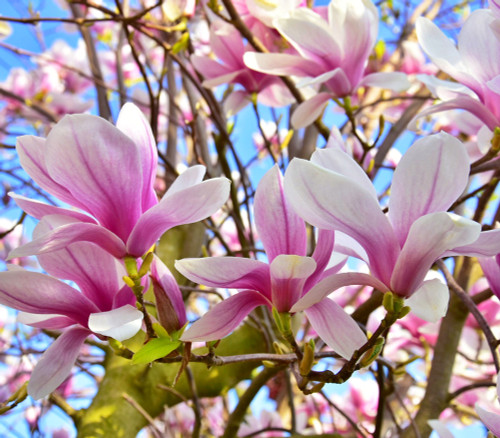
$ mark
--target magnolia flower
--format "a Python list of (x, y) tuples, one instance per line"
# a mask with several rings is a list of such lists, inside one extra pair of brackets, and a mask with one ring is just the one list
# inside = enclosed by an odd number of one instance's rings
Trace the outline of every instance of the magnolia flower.
[[(280, 169), (275, 165), (262, 179), (256, 191), (254, 208), (256, 227), (270, 263), (257, 260), (233, 257), (217, 257), (197, 259), (184, 259), (176, 262), (176, 268), (185, 276), (195, 282), (213, 287), (225, 287), (239, 289), (239, 292), (218, 304), (190, 327), (180, 339), (186, 341), (207, 341), (219, 339), (229, 334), (252, 310), (261, 305), (276, 309), (279, 313), (287, 313), (300, 298), (308, 293), (312, 286), (326, 280), (340, 269), (341, 264), (328, 268), (334, 242), (333, 233), (326, 231), (320, 233), (315, 251), (311, 257), (306, 257), (306, 230), (305, 223), (290, 207), (284, 196)], [(328, 345), (345, 358), (350, 358), (353, 352), (366, 342), (366, 337), (354, 321), (340, 306), (330, 299), (326, 298), (304, 310), (313, 328)]]
[(272, 75), (289, 75), (311, 79), (302, 82), (300, 86), (319, 84), (323, 84), (326, 89), (300, 105), (292, 116), (292, 123), (296, 129), (305, 126), (313, 122), (322, 112), (331, 98), (350, 96), (360, 85), (383, 86), (398, 90), (407, 88), (409, 84), (404, 73), (374, 73), (363, 78), (368, 57), (374, 47), (378, 32), (378, 11), (370, 0), (332, 0), (328, 7), (328, 22), (315, 12), (307, 8), (300, 8), (289, 13), (289, 17), (274, 19), (273, 25), (299, 54), (275, 53), (259, 53), (249, 52), (244, 55), (245, 64), (251, 69)]
[[(51, 329), (65, 329), (57, 339), (45, 352), (33, 371), (28, 388), (28, 393), (35, 399), (42, 398), (57, 388), (68, 376), (78, 356), (82, 344), (89, 335), (95, 334), (101, 337), (111, 337), (120, 341), (127, 339), (135, 335), (141, 328), (143, 315), (135, 307), (135, 297), (131, 289), (123, 283), (122, 277), (127, 274), (123, 265), (100, 247), (87, 242), (73, 243), (66, 248), (39, 256), (39, 261), (44, 270), (52, 276), (28, 271), (16, 266), (10, 271), (0, 273), (0, 303), (23, 312), (19, 314), (18, 321), (38, 328)], [(70, 280), (78, 286), (78, 290), (53, 277)]]
[[(354, 160), (339, 149), (318, 150), (313, 155), (311, 162), (298, 159), (292, 161), (285, 175), (285, 192), (290, 203), (302, 218), (321, 229), (338, 230), (353, 239), (349, 247), (344, 248), (349, 255), (354, 255), (368, 263), (373, 277), (368, 282), (368, 276), (356, 273), (340, 274), (315, 287), (290, 310), (297, 311), (315, 303), (348, 281), (352, 284), (365, 284), (383, 291), (391, 291), (402, 297), (409, 297), (419, 289), (430, 300), (448, 299), (448, 288), (437, 279), (423, 281), (433, 262), (444, 256), (457, 254), (472, 255), (496, 254), (500, 246), (498, 229), (483, 233), (479, 224), (446, 211), (462, 193), (468, 183), (469, 161), (464, 144), (444, 132), (418, 140), (404, 155), (394, 173), (387, 217), (381, 210), (375, 188), (364, 172)], [(446, 311), (446, 306), (429, 306), (429, 320), (435, 320), (434, 310)]]
[(236, 90), (231, 93), (224, 103), (225, 111), (231, 115), (235, 114), (249, 103), (253, 93), (257, 94), (260, 102), (273, 107), (287, 105), (291, 100), (290, 94), (280, 79), (248, 69), (243, 61), (243, 57), (248, 49), (238, 31), (232, 26), (224, 22), (217, 21), (212, 24), (210, 32), (210, 45), (214, 54), (220, 59), (220, 63), (206, 56), (194, 55), (190, 58), (194, 66), (205, 78), (203, 85), (208, 88), (230, 83), (240, 84), (245, 90)]
[(82, 211), (49, 205), (17, 195), (11, 194), (17, 204), (29, 214), (56, 228), (10, 253), (10, 257), (38, 254), (63, 248), (74, 241), (89, 241), (98, 244), (116, 257), (123, 257), (127, 254), (138, 257), (143, 256), (165, 231), (175, 226), (199, 221), (214, 213), (229, 197), (229, 180), (222, 178), (216, 178), (202, 182), (205, 171), (203, 166), (191, 167), (178, 177), (160, 201), (156, 197), (154, 186), (157, 168), (157, 150), (148, 122), (134, 105), (126, 104), (120, 112), (116, 127), (99, 117), (88, 115), (66, 116), (53, 128), (46, 140), (32, 135), (18, 138), (17, 149), (21, 164), (27, 173), (45, 190), (62, 201)]
[(500, 35), (498, 29), (498, 19), (491, 10), (481, 9), (472, 12), (465, 22), (458, 38), (457, 48), (440, 29), (427, 18), (421, 17), (416, 22), (417, 37), (424, 51), (439, 68), (448, 74), (458, 82), (443, 81), (433, 77), (423, 75), (419, 76), (443, 102), (424, 111), (421, 115), (425, 115), (440, 111), (452, 109), (463, 109), (475, 115), (492, 130), (500, 124), (500, 65), (497, 61), (500, 48)]

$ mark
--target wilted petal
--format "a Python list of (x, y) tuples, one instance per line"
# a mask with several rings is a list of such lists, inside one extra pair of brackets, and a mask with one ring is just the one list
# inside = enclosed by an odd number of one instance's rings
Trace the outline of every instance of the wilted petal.
[(75, 198), (85, 205), (84, 209), (97, 218), (101, 225), (116, 233), (122, 240), (126, 239), (142, 212), (141, 198), (143, 185), (141, 152), (134, 142), (113, 125), (99, 117), (81, 114), (65, 116), (50, 132), (46, 141), (46, 163), (49, 174), (55, 181), (68, 189)]
[(407, 239), (396, 264), (391, 281), (391, 290), (400, 295), (408, 297), (419, 287), (428, 271), (434, 262), (442, 256), (445, 252), (458, 246), (474, 242), (479, 236), (481, 227), (478, 223), (450, 213), (438, 212), (423, 216), (416, 220), (410, 229)]
[(405, 303), (406, 305), (410, 306), (412, 313), (423, 320), (434, 323), (439, 321), (443, 317), (445, 316), (448, 308), (449, 298), (449, 291), (448, 286), (438, 279), (433, 279), (424, 282)]
[(295, 302), (301, 297), (306, 280), (316, 270), (316, 264), (313, 258), (294, 255), (278, 255), (273, 261), (270, 266), (272, 297), (273, 304), (279, 312), (288, 312)]
[(305, 312), (313, 328), (318, 334), (321, 339), (332, 349), (346, 359), (350, 359), (354, 351), (358, 349), (367, 342), (367, 338), (358, 325), (344, 310), (342, 307), (330, 299), (327, 298), (306, 309)]
[(89, 316), (88, 325), (89, 328), (92, 332), (113, 338), (119, 341), (123, 341), (132, 337), (139, 331), (142, 325), (143, 313), (133, 306), (129, 305), (125, 305), (125, 306), (105, 312), (94, 313)]
[(376, 278), (370, 275), (361, 273), (340, 273), (325, 278), (317, 284), (298, 301), (292, 307), (290, 312), (296, 312), (304, 310), (318, 303), (325, 298), (331, 293), (342, 287), (357, 285), (370, 286), (382, 292), (386, 292), (390, 289)]
[(270, 263), (278, 254), (293, 254), (305, 257), (307, 244), (306, 227), (304, 222), (295, 212), (288, 203), (285, 198), (281, 173), (278, 166), (274, 165), (262, 178), (256, 191), (254, 203), (255, 221), (259, 237), (262, 242)]
[(286, 172), (284, 186), (287, 199), (297, 212), (301, 216), (308, 222), (319, 228), (341, 231), (349, 235), (362, 245), (368, 255), (373, 274), (379, 278), (388, 282), (399, 251), (391, 225), (381, 210), (378, 202), (368, 190), (360, 183), (335, 172), (330, 171), (304, 160), (293, 159)]
[(149, 123), (140, 109), (128, 101), (121, 109), (116, 123), (116, 127), (134, 141), (138, 150), (138, 155), (141, 159), (143, 184), (142, 185), (142, 211), (145, 211), (157, 203), (157, 197), (154, 189), (154, 185), (157, 173), (157, 168), (158, 154), (155, 140)]
[(389, 216), (402, 247), (412, 224), (420, 217), (430, 213), (447, 210), (462, 193), (467, 185), (470, 166), (469, 159), (464, 145), (458, 140), (447, 133), (441, 133), (420, 139), (404, 154), (394, 173), (391, 189), (389, 205)]
[(261, 261), (237, 257), (212, 257), (210, 258), (189, 258), (176, 261), (175, 266), (178, 271), (187, 278), (196, 283), (212, 287), (223, 287), (239, 289), (249, 289), (258, 290), (270, 299), (271, 295), (271, 290), (269, 269), (269, 265)]
[(261, 305), (266, 305), (271, 308), (271, 303), (259, 292), (249, 290), (245, 290), (238, 293), (219, 303), (206, 313), (202, 318), (197, 321), (182, 335), (181, 340), (186, 342), (203, 341), (208, 341), (220, 339), (226, 336), (234, 330), (252, 310)]
[(229, 198), (230, 182), (224, 178), (214, 178), (186, 188), (182, 190), (177, 190), (173, 194), (167, 193), (160, 202), (142, 215), (133, 230), (127, 242), (127, 250), (130, 255), (141, 256), (159, 239), (161, 235), (174, 226), (198, 222), (214, 214)]
[(36, 400), (44, 397), (48, 395), (58, 387), (70, 374), (72, 368), (75, 363), (82, 345), (85, 340), (91, 333), (87, 330), (80, 327), (73, 327), (66, 331), (46, 350), (33, 371), (28, 386), (28, 394)]
[(88, 299), (70, 286), (56, 279), (40, 273), (16, 270), (0, 273), (0, 303), (18, 310), (30, 313), (43, 314), (54, 314), (66, 316), (81, 324), (86, 327), (88, 315), (93, 312), (98, 311), (97, 307)]

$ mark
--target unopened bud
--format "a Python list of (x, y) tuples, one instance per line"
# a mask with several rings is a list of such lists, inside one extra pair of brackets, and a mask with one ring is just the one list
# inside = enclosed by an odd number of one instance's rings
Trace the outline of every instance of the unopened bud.
[(310, 372), (314, 363), (314, 341), (311, 346), (311, 343), (307, 343), (304, 347), (304, 354), (299, 366), (299, 371), (302, 376), (307, 376)]
[(152, 252), (149, 252), (144, 259), (138, 273), (138, 276), (142, 278), (144, 276), (148, 273), (152, 263), (154, 256)]
[(366, 367), (368, 366), (378, 357), (382, 350), (384, 343), (384, 339), (379, 337), (376, 341), (375, 345), (372, 347), (365, 353), (360, 361), (360, 367)]

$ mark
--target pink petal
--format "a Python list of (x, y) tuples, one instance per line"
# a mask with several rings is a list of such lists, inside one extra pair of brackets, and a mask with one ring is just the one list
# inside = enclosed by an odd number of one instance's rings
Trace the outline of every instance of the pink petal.
[(17, 316), (17, 322), (34, 327), (44, 329), (56, 330), (68, 327), (75, 324), (75, 321), (67, 317), (54, 314), (47, 314), (43, 315), (24, 312), (19, 312)]
[(301, 256), (306, 256), (307, 243), (306, 228), (304, 221), (298, 216), (285, 199), (283, 188), (283, 180), (279, 168), (276, 164), (262, 178), (256, 191), (254, 203), (255, 221), (258, 233), (270, 262), (279, 254), (295, 254)]
[(186, 259), (175, 261), (175, 266), (178, 271), (187, 278), (197, 283), (212, 287), (225, 287), (239, 289), (251, 289), (256, 290), (262, 293), (267, 297), (271, 298), (271, 291), (269, 267), (266, 263), (257, 260), (235, 257), (210, 257), (212, 258)]
[(311, 124), (322, 115), (321, 114), (328, 104), (329, 101), (332, 97), (330, 93), (320, 92), (311, 98), (301, 103), (295, 110), (292, 115), (291, 122), (295, 129), (300, 129)]
[(500, 436), (500, 415), (486, 410), (477, 404), (476, 403), (475, 408), (477, 413), (480, 419), (489, 430), (496, 436)]
[(201, 165), (196, 165), (188, 168), (177, 177), (169, 188), (165, 196), (170, 196), (176, 193), (201, 183), (203, 179), (206, 172), (206, 168)]
[(336, 290), (346, 286), (360, 285), (372, 287), (382, 292), (386, 292), (390, 289), (376, 278), (370, 275), (361, 273), (339, 273), (325, 278), (317, 284), (298, 301), (293, 306), (290, 310), (290, 312), (297, 312), (308, 309), (310, 307), (318, 303)]
[(317, 149), (313, 154), (311, 158), (311, 162), (339, 174), (351, 179), (357, 183), (362, 185), (364, 189), (372, 195), (372, 197), (378, 201), (378, 194), (372, 182), (361, 166), (347, 153), (341, 149), (335, 148), (329, 148), (327, 149)]
[(145, 158), (141, 157), (141, 150), (133, 141), (110, 123), (99, 117), (87, 115), (71, 115), (63, 118), (50, 132), (46, 141), (46, 163), (49, 174), (55, 181), (68, 189), (75, 198), (85, 205), (84, 209), (96, 217), (101, 224), (125, 240), (142, 212), (141, 201), (143, 181), (141, 164)]
[(321, 61), (324, 66), (322, 71), (318, 71), (316, 75), (334, 67), (338, 67), (342, 59), (343, 51), (338, 42), (333, 36), (329, 24), (317, 14), (304, 8), (301, 8), (294, 11), (290, 18), (278, 19), (273, 22), (276, 28), (293, 46), (304, 58), (315, 61)]
[(81, 222), (96, 223), (96, 222), (92, 217), (74, 210), (54, 206), (35, 200), (24, 197), (10, 192), (9, 195), (21, 209), (31, 216), (37, 219), (40, 219), (45, 216), (50, 215), (64, 215), (76, 219)]
[(298, 299), (302, 296), (304, 285), (308, 277), (313, 274), (316, 268), (316, 263), (312, 258), (308, 257), (293, 255), (278, 255), (272, 262), (270, 267), (272, 294), (272, 300), (273, 304), (279, 312), (288, 312)]
[(489, 129), (493, 131), (500, 123), (498, 119), (484, 104), (469, 96), (463, 96), (434, 105), (420, 112), (417, 117), (419, 118), (428, 116), (435, 113), (449, 110), (460, 109), (467, 111), (475, 116), (485, 124), (486, 124)]
[(75, 289), (68, 285), (56, 279), (40, 273), (18, 270), (0, 273), (0, 303), (7, 306), (24, 312), (40, 314), (51, 314), (64, 315), (86, 327), (88, 316), (90, 313), (98, 311), (97, 307), (89, 300)]
[(450, 213), (442, 212), (437, 212), (423, 216), (416, 220), (410, 229), (407, 239), (396, 264), (391, 281), (391, 290), (399, 295), (409, 297), (421, 284), (433, 263), (447, 251), (459, 245), (463, 245), (474, 242), (479, 236), (481, 226), (475, 222)]
[(318, 334), (321, 339), (332, 349), (346, 359), (350, 359), (354, 352), (367, 342), (367, 338), (358, 325), (344, 310), (344, 309), (332, 300), (327, 298), (304, 310), (313, 328)]
[(52, 179), (47, 168), (46, 161), (47, 147), (46, 140), (42, 138), (33, 136), (22, 136), (17, 138), (16, 149), (22, 167), (39, 186), (62, 201), (74, 206), (85, 209), (84, 204), (80, 203), (70, 192), (67, 188)]
[(157, 173), (158, 154), (155, 140), (149, 123), (140, 109), (133, 104), (129, 102), (122, 107), (116, 123), (116, 127), (130, 138), (136, 144), (141, 161), (143, 182), (142, 183), (142, 212), (157, 204), (158, 200), (154, 189), (154, 185)]
[(273, 53), (271, 54), (251, 52), (246, 52), (243, 57), (244, 62), (247, 67), (258, 72), (279, 76), (286, 75), (293, 75), (301, 77), (305, 76), (314, 77), (321, 73), (319, 64), (296, 55)]
[(500, 299), (500, 267), (497, 257), (479, 257), (478, 260), (485, 276), (491, 289), (496, 296)]
[(317, 227), (331, 230), (338, 230), (345, 233), (353, 238), (362, 245), (369, 257), (371, 270), (375, 276), (388, 283), (399, 251), (391, 225), (381, 210), (378, 201), (374, 198), (372, 193), (365, 189), (362, 183), (335, 172), (330, 171), (307, 161), (299, 159), (293, 159), (286, 172), (284, 185), (287, 198), (290, 203), (301, 216), (308, 222)]
[(468, 155), (464, 146), (461, 142), (445, 132), (420, 139), (404, 154), (394, 173), (391, 188), (389, 207), (389, 217), (402, 247), (412, 224), (420, 217), (430, 213), (447, 210), (452, 204), (463, 192), (468, 183), (468, 177), (470, 168)]
[(160, 237), (166, 231), (174, 226), (198, 222), (214, 214), (227, 200), (229, 196), (230, 182), (224, 178), (214, 178), (173, 193), (167, 193), (158, 204), (143, 214), (134, 228), (127, 242), (128, 253), (137, 256), (142, 256)]
[(36, 400), (45, 397), (55, 390), (69, 376), (79, 354), (82, 345), (86, 338), (90, 335), (89, 331), (77, 326), (66, 331), (46, 350), (33, 371), (28, 386), (28, 394)]
[(446, 253), (447, 256), (452, 255), (465, 255), (471, 257), (486, 257), (495, 256), (500, 253), (500, 229), (490, 230), (481, 232), (478, 239), (471, 244), (457, 247)]
[(254, 291), (244, 290), (219, 303), (197, 321), (182, 335), (181, 340), (186, 342), (203, 341), (208, 341), (220, 339), (226, 336), (234, 330), (252, 310), (261, 305), (266, 305), (271, 308), (271, 304), (261, 293)]
[(38, 256), (39, 263), (46, 272), (55, 277), (62, 279), (74, 281), (87, 298), (97, 305), (101, 311), (111, 310), (116, 293), (123, 287), (122, 277), (126, 275), (126, 270), (118, 260), (98, 246), (88, 242), (75, 242), (63, 249), (44, 254)]
[[(69, 244), (80, 241), (85, 241), (94, 243), (100, 246), (114, 256), (120, 258), (126, 255), (125, 245), (116, 235), (99, 225), (77, 222), (64, 225), (24, 245), (13, 250), (9, 255), (10, 259), (24, 256), (41, 254), (63, 249)], [(52, 216), (45, 216), (43, 220)]]

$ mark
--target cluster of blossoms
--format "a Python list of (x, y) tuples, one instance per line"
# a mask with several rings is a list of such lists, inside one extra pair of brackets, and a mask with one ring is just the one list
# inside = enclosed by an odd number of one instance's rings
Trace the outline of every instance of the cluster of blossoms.
[[(492, 194), (498, 178), (481, 171), (494, 169), (500, 147), (499, 82), (500, 13), (497, 3), (471, 13), (459, 34), (458, 49), (427, 17), (416, 20), (417, 41), (433, 63), (457, 82), (439, 80), (414, 45), (402, 48), (408, 53), (399, 71), (378, 71), (372, 55), (377, 44), (379, 11), (370, 0), (332, 0), (327, 7), (310, 7), (303, 1), (260, 2), (248, 0), (200, 7), (210, 23), (209, 31), (194, 32), (189, 44), (181, 37), (172, 45), (162, 46), (162, 26), (151, 33), (140, 13), (135, 24), (140, 31), (111, 58), (109, 49), (93, 60), (106, 68), (100, 79), (117, 89), (124, 85), (109, 77), (119, 68), (125, 82), (146, 81), (150, 106), (139, 98), (122, 106), (115, 124), (95, 115), (77, 114), (90, 108), (88, 101), (79, 98), (95, 85), (87, 63), (68, 66), (66, 58), (82, 59), (83, 44), (74, 51), (60, 41), (36, 60), (40, 68), (31, 72), (14, 70), (0, 87), (10, 91), (3, 111), (32, 123), (39, 120), (40, 110), (59, 115), (45, 138), (26, 134), (17, 138), (16, 151), (21, 167), (53, 204), (12, 192), (8, 196), (28, 215), (38, 220), (31, 241), (13, 246), (5, 239), (11, 262), (0, 276), (0, 304), (18, 310), (18, 322), (58, 335), (31, 372), (26, 392), (36, 400), (72, 385), (67, 380), (88, 338), (137, 364), (182, 362), (174, 382), (185, 369), (189, 380), (191, 360), (219, 366), (225, 359), (216, 357), (219, 340), (229, 336), (249, 317), (267, 337), (266, 358), (250, 358), (278, 377), (287, 365), (304, 395), (320, 391), (324, 383), (343, 383), (357, 371), (369, 368), (383, 351), (383, 360), (377, 363), (378, 383), (352, 378), (345, 409), (336, 409), (334, 426), (320, 429), (317, 423), (339, 399), (302, 398), (291, 430), (307, 433), (373, 433), (386, 392), (383, 379), (394, 385), (399, 370), (439, 345), (440, 322), (447, 313), (452, 289), (474, 313), (462, 321), (464, 336), (457, 348), (463, 356), (454, 365), (464, 371), (453, 376), (448, 390), (493, 432), (500, 436), (500, 417), (479, 394), (460, 391), (470, 382), (486, 377), (489, 384), (499, 370), (494, 336), (498, 328), (498, 302), (488, 299), (492, 294), (500, 299), (500, 229), (484, 226), (483, 211), (466, 218), (465, 201), (479, 192)], [(384, 128), (381, 120), (374, 143), (358, 130), (354, 104), (366, 93), (380, 88), (411, 97), (418, 81), (443, 102), (424, 108), (419, 117), (459, 108), (475, 116), (471, 126), (475, 149), (445, 131), (415, 140), (403, 155), (394, 149), (380, 160), (376, 146)], [(294, 129), (321, 129), (321, 117), (332, 100), (345, 114), (354, 134), (346, 140), (335, 127), (322, 148), (293, 150), (294, 132), (281, 130), (278, 118), (268, 125), (259, 120), (258, 158), (264, 145), (275, 164), (266, 170), (252, 194), (242, 165), (236, 178), (222, 156), (226, 143), (232, 146), (226, 120), (251, 103), (257, 116), (262, 105), (276, 108), (296, 103), (289, 120)], [(169, 229), (206, 220), (211, 240), (221, 240), (223, 249), (178, 256), (171, 272), (156, 245)], [(195, 14), (194, 2), (148, 3), (154, 21), (167, 20), (189, 37), (187, 19)], [(118, 40), (122, 26), (106, 19), (106, 3), (96, 7), (77, 5), (74, 14), (99, 23), (95, 31), (101, 42)], [(162, 414), (166, 432), (188, 433), (198, 427), (199, 407), (189, 411), (181, 406)], [(235, 432), (251, 434), (261, 429), (284, 429), (285, 420), (264, 411), (257, 419), (242, 414)], [(193, 318), (179, 274), (192, 283), (185, 289), (198, 294), (212, 288), (224, 298)], [(187, 132), (185, 161), (191, 164), (171, 182), (157, 177), (177, 168), (176, 131)], [(450, 265), (458, 271), (477, 260), (484, 276), (461, 282), (435, 274), (435, 265), (447, 276)], [(170, 96), (159, 91), (154, 100), (150, 82), (169, 71)], [(213, 124), (220, 131), (213, 136), (218, 160), (197, 145), (207, 141), (205, 130)], [(385, 163), (393, 173), (382, 196), (373, 181)], [(220, 109), (208, 89), (222, 85), (231, 86)], [(400, 400), (421, 403), (422, 395), (412, 381)], [(172, 91), (179, 83), (172, 59), (177, 61), (186, 90), (181, 98)], [(407, 422), (408, 410), (390, 410), (399, 425)], [(403, 117), (411, 107), (399, 102), (391, 114)], [(179, 115), (179, 121), (164, 132), (157, 132), (160, 125)], [(34, 255), (43, 273), (33, 271), (25, 260)], [(216, 420), (209, 427), (213, 434), (228, 433)], [(223, 406), (206, 401), (206, 412), (222, 412)], [(444, 438), (448, 433), (441, 422), (430, 423)], [(326, 359), (327, 371), (313, 369), (317, 359)], [(199, 342), (207, 343), (208, 353), (190, 349)], [(480, 173), (480, 188), (473, 191), (474, 173)], [(234, 232), (224, 242), (224, 224)], [(155, 139), (167, 139), (165, 153)], [(247, 225), (241, 214), (239, 203), (245, 204)], [(25, 108), (35, 97), (40, 107)], [(190, 389), (194, 405), (198, 402), (195, 389)], [(139, 107), (147, 107), (151, 124)], [(270, 392), (274, 390), (270, 376), (266, 381)], [(18, 385), (27, 378), (24, 367)], [(211, 122), (200, 119), (206, 110)], [(487, 329), (488, 346), (482, 337)]]

